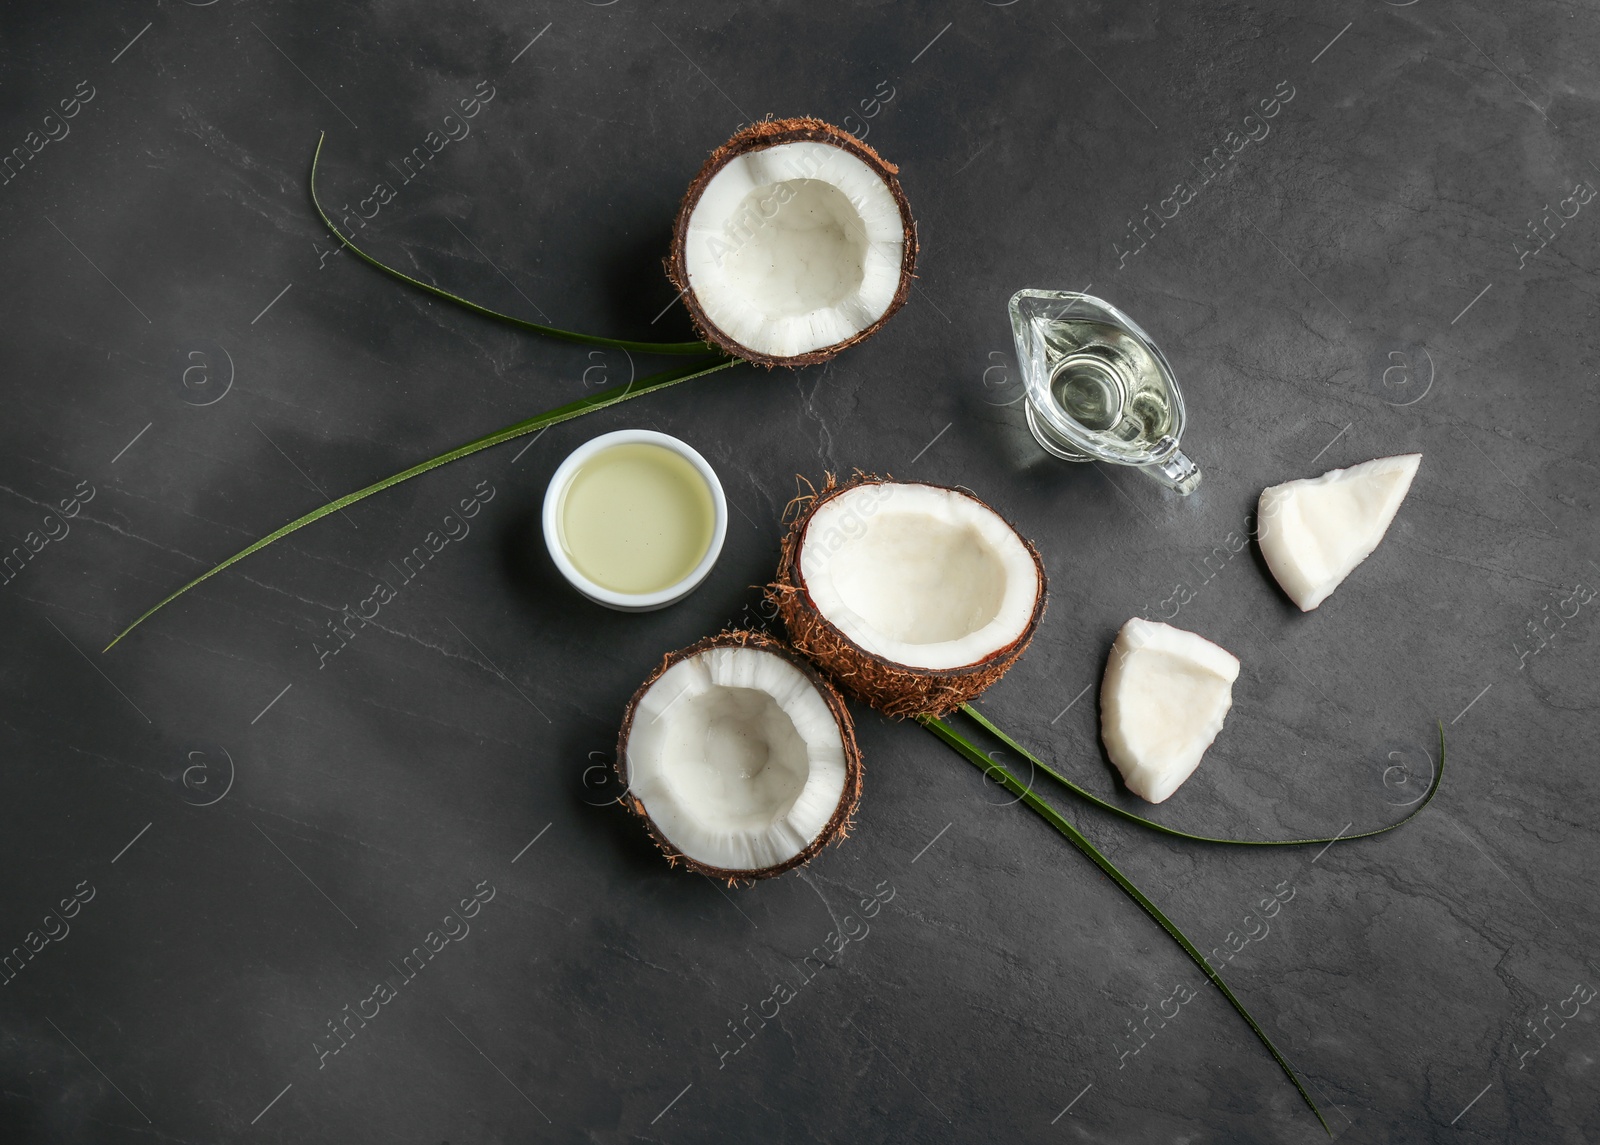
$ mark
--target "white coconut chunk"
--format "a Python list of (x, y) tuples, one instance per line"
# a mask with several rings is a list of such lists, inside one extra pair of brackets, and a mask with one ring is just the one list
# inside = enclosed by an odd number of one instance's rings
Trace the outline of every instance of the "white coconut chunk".
[(708, 181), (688, 220), (684, 256), (689, 284), (707, 319), (726, 335), (756, 353), (790, 358), (846, 341), (869, 327), (888, 311), (898, 290), (905, 244), (905, 227), (897, 201), (882, 177), (858, 157), (834, 145), (796, 141), (745, 153), (730, 160)]
[(672, 665), (638, 700), (625, 746), (629, 788), (665, 840), (684, 855), (705, 866), (732, 872), (757, 872), (792, 860), (825, 831), (839, 806), (847, 783), (846, 750), (838, 720), (811, 680), (786, 658), (755, 647), (711, 648)]
[(1101, 703), (1102, 737), (1109, 755), (1130, 790), (1151, 803), (1164, 802), (1192, 774), (1221, 729), (1232, 702), (1231, 689), (1240, 669), (1239, 659), (1196, 633), (1133, 617), (1122, 627), (1113, 645), (1102, 684)]
[(1263, 490), (1258, 505), (1258, 531), (1263, 557), (1284, 591), (1304, 611), (1314, 610), (1379, 545), (1408, 492), (1422, 457), (1421, 453), (1379, 458), (1344, 469), (1335, 469), (1315, 479), (1298, 479)]
[(800, 570), (815, 609), (860, 648), (891, 663), (920, 669), (943, 670), (976, 664), (1018, 641), (1034, 616), (1042, 585), (1034, 556), (1010, 525), (982, 502), (955, 490), (920, 484), (862, 484), (820, 504), (807, 527), (800, 554)]

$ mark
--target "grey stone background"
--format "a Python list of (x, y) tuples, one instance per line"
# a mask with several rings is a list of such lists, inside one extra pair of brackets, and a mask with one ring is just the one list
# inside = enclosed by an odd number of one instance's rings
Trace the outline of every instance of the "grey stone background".
[[(857, 831), (803, 872), (739, 891), (670, 870), (613, 799), (605, 773), (624, 699), (663, 653), (728, 624), (752, 624), (796, 479), (855, 467), (969, 486), (1013, 518), (1046, 556), (1052, 604), (1029, 655), (984, 701), (987, 712), (1083, 784), (1131, 806), (1099, 748), (1094, 687), (1113, 633), (1131, 615), (1169, 616), (1243, 659), (1229, 723), (1194, 778), (1154, 815), (1189, 829), (1264, 838), (1353, 832), (1397, 817), (1432, 772), (1442, 722), (1452, 768), (1437, 803), (1401, 832), (1325, 849), (1225, 849), (1163, 840), (1038, 784), (1206, 949), (1243, 944), (1225, 974), (1312, 1086), (1340, 1140), (1574, 1142), (1600, 1140), (1600, 1029), (1582, 991), (1595, 986), (1597, 603), (1570, 610), (1600, 578), (1594, 529), (1599, 208), (1572, 195), (1600, 178), (1594, 3), (822, 4), (170, 3), (8, 4), (0, 18), (0, 127), (31, 158), (0, 188), (1, 524), (9, 546), (56, 532), (0, 589), (0, 922), (21, 966), (0, 989), (0, 1137), (9, 1142), (995, 1141), (1316, 1142), (1323, 1132), (1244, 1025), (1163, 933), (1046, 825), (919, 728), (858, 712), (868, 780)], [(688, 337), (659, 265), (680, 193), (707, 154), (746, 120), (813, 113), (859, 131), (901, 168), (925, 246), (913, 300), (877, 337), (820, 369), (726, 372), (496, 448), (330, 518), (210, 581), (101, 656), (112, 634), (175, 586), (329, 496), (656, 364), (534, 338), (426, 298), (338, 254), (310, 211), (305, 178), (321, 130), (328, 202), (375, 213), (359, 234), (376, 255), (502, 309), (613, 337)], [(566, 590), (542, 553), (535, 518), (547, 475), (579, 441), (624, 425), (677, 433), (714, 461), (737, 511), (716, 572), (686, 603), (646, 616), (603, 612)], [(1179, 500), (1134, 472), (1046, 460), (1023, 428), (1004, 307), (1015, 288), (1093, 286), (1156, 335), (1184, 382), (1203, 489)], [(1387, 541), (1316, 614), (1300, 615), (1274, 587), (1254, 547), (1222, 560), (1264, 485), (1411, 449), (1425, 461)], [(483, 481), (494, 498), (430, 567), (324, 665), (328, 627)], [(328, 1030), (477, 887), (492, 900), (341, 1049)], [(409, 184), (392, 168), (485, 80), (494, 97)], [(860, 933), (772, 1019), (731, 1031), (845, 925)], [(1244, 120), (1277, 90), (1294, 92), (1269, 121)], [(1185, 985), (1196, 993), (1164, 1027), (1154, 1014)], [(44, 519), (80, 489), (77, 517)]]

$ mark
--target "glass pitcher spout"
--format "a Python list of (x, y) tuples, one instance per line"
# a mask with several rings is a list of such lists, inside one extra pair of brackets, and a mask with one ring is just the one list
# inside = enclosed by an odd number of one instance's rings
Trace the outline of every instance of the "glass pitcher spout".
[(1184, 496), (1192, 493), (1201, 485), (1202, 474), (1197, 464), (1179, 449), (1176, 440), (1164, 437), (1158, 446), (1171, 446), (1163, 459), (1140, 467), (1142, 471), (1164, 486)]

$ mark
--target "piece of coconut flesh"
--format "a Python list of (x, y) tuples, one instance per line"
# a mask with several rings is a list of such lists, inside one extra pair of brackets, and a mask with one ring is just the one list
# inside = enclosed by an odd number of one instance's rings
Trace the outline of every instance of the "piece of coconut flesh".
[(1378, 546), (1406, 496), (1421, 460), (1421, 453), (1380, 458), (1343, 469), (1335, 469), (1317, 478), (1296, 480), (1264, 489), (1258, 504), (1258, 533), (1262, 554), (1282, 589), (1304, 611), (1314, 610)]
[(862, 484), (824, 502), (811, 517), (800, 552), (800, 569), (815, 609), (863, 650), (892, 663), (918, 669), (943, 670), (972, 665), (1013, 644), (1024, 633), (1034, 615), (1041, 587), (1038, 569), (1030, 551), (1007, 522), (981, 502), (954, 490), (920, 484)]
[(639, 799), (657, 830), (688, 859), (729, 872), (755, 872), (788, 862), (809, 846), (830, 826), (848, 782), (846, 751), (838, 721), (810, 678), (782, 657), (753, 647), (711, 648), (674, 664), (653, 683), (637, 704), (625, 748), (630, 793)]
[(1231, 689), (1241, 667), (1237, 657), (1193, 632), (1133, 617), (1119, 631), (1110, 654), (1100, 694), (1102, 735), (1108, 754), (1131, 791), (1153, 804), (1165, 801), (1197, 769), (1202, 757), (1221, 730), (1232, 702)]
[(859, 158), (839, 147), (816, 142), (794, 142), (746, 152), (732, 159), (710, 179), (689, 218), (684, 260), (691, 288), (706, 318), (732, 340), (762, 355), (785, 359), (848, 341), (888, 312), (899, 287), (906, 238), (900, 207), (883, 178)]

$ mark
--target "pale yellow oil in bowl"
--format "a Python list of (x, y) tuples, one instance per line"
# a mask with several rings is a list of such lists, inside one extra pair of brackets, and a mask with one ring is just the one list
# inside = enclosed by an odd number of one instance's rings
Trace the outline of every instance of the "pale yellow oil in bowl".
[(561, 548), (578, 571), (596, 585), (617, 592), (642, 595), (663, 590), (686, 578), (699, 564), (711, 546), (715, 525), (715, 505), (706, 478), (686, 459), (668, 448), (648, 443), (626, 443), (602, 449), (580, 465), (568, 483), (557, 515)]

